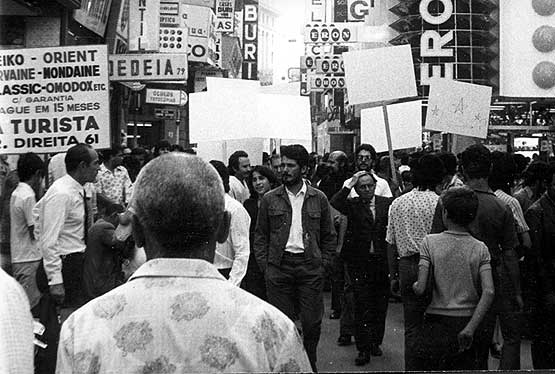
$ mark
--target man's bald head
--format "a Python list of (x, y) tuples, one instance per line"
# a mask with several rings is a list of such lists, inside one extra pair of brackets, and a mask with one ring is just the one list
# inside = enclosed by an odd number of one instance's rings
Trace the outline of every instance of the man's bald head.
[(188, 257), (187, 252), (213, 241), (225, 211), (223, 186), (220, 177), (212, 166), (198, 157), (181, 153), (172, 153), (158, 157), (147, 164), (141, 171), (134, 185), (134, 196), (131, 205), (146, 237), (150, 235), (159, 246), (158, 251), (174, 257)]
[(328, 159), (328, 163), (331, 168), (333, 173), (336, 174), (340, 173), (341, 171), (345, 171), (347, 165), (348, 159), (346, 154), (342, 151), (335, 151), (331, 152)]

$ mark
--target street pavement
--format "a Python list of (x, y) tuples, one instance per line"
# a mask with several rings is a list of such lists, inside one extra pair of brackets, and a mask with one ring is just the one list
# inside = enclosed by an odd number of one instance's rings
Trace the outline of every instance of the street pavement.
[[(354, 361), (358, 353), (354, 344), (344, 347), (338, 346), (336, 342), (339, 335), (339, 320), (329, 320), (331, 297), (331, 292), (324, 292), (325, 310), (320, 341), (318, 348), (318, 360), (317, 364), (319, 372), (334, 372), (357, 371), (361, 372), (376, 371), (404, 371), (404, 342), (403, 309), (401, 303), (390, 302), (388, 312), (386, 324), (386, 331), (382, 348), (384, 355), (380, 357), (372, 357), (370, 363), (364, 366), (355, 366)], [(521, 370), (532, 369), (529, 341), (523, 341), (521, 349)], [(490, 357), (489, 369), (497, 369), (499, 361)]]

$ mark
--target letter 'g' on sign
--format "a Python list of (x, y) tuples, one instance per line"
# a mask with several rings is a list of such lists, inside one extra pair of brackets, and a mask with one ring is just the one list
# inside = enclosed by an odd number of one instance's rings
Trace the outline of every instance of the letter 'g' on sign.
[(434, 25), (439, 25), (444, 23), (452, 16), (453, 12), (453, 5), (452, 0), (438, 0), (443, 4), (444, 8), (443, 12), (437, 16), (431, 15), (429, 11), (429, 6), (432, 0), (422, 0), (419, 6), (419, 10), (422, 17), (427, 23)]

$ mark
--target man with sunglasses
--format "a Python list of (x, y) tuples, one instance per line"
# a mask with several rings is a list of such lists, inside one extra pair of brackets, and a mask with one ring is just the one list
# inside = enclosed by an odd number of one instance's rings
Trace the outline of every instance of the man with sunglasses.
[[(372, 174), (376, 181), (375, 195), (389, 198), (393, 197), (388, 182), (384, 179), (377, 176), (373, 169), (373, 167), (377, 159), (377, 154), (373, 146), (369, 144), (363, 143), (357, 147), (355, 151), (356, 157), (356, 167), (357, 171), (366, 171)], [(353, 188), (349, 196), (351, 199), (359, 196)], [(352, 182), (350, 177), (344, 182), (343, 187), (347, 187)]]

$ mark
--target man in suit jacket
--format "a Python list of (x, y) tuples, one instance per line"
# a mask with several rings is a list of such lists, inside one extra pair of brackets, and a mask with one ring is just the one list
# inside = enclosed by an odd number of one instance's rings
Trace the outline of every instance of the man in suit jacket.
[[(331, 198), (331, 205), (348, 217), (348, 225), (344, 245), (341, 254), (347, 265), (347, 273), (354, 291), (355, 305), (355, 340), (359, 354), (355, 361), (355, 365), (364, 365), (370, 362), (370, 355), (379, 356), (383, 354), (379, 346), (383, 340), (389, 293), (386, 234), (388, 218), (388, 210), (392, 199), (374, 195), (376, 187), (376, 178), (370, 173), (366, 171), (358, 171), (345, 187)], [(359, 197), (351, 199), (347, 198), (354, 187)]]

